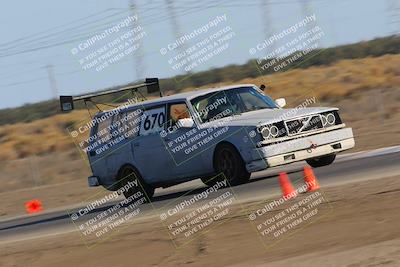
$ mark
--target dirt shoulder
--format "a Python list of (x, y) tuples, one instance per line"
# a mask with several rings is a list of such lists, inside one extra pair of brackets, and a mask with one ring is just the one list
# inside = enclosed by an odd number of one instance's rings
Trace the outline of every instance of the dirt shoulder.
[[(163, 226), (156, 220), (132, 224), (109, 240), (89, 249), (83, 244), (77, 232), (32, 240), (28, 242), (17, 242), (0, 245), (0, 266), (25, 266), (28, 262), (30, 266), (91, 266), (179, 266), (183, 265), (200, 266), (317, 266), (325, 265), (336, 266), (400, 266), (400, 243), (399, 212), (400, 204), (397, 200), (400, 196), (400, 176), (322, 189), (327, 201), (321, 204), (322, 210), (329, 206), (329, 213), (296, 232), (288, 238), (283, 238), (271, 246), (264, 246), (254, 228), (250, 223), (248, 216), (241, 208), (237, 207), (238, 214), (222, 224), (199, 236), (186, 246), (175, 248)], [(254, 203), (243, 208), (254, 209)]]

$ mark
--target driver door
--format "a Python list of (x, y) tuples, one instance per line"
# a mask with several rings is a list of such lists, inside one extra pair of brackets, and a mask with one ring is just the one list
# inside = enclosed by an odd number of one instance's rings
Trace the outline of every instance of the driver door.
[(182, 101), (175, 102), (167, 104), (167, 112), (168, 116), (166, 133), (163, 137), (163, 140), (174, 165), (173, 172), (178, 178), (190, 177), (202, 174), (204, 170), (204, 165), (202, 157), (200, 157), (201, 149), (197, 146), (196, 148), (196, 135), (198, 135), (200, 131), (195, 124), (191, 127), (183, 127), (178, 121), (182, 119), (192, 118), (186, 102)]
[(139, 169), (147, 182), (151, 183), (155, 183), (167, 181), (174, 177), (173, 176), (172, 170), (174, 166), (161, 138), (160, 133), (164, 128), (166, 117), (166, 110), (165, 104), (146, 108), (143, 112), (139, 127), (139, 136), (131, 143), (135, 161)]

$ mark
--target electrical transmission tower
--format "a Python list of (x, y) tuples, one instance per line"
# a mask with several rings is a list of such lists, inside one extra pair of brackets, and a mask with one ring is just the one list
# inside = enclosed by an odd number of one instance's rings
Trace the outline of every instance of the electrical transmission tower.
[[(133, 54), (135, 58), (134, 64), (134, 68), (136, 72), (136, 79), (141, 79), (145, 76), (146, 68), (144, 60), (144, 54), (142, 38), (138, 38), (140, 39), (137, 41), (139, 46), (135, 53), (133, 53)], [(138, 17), (137, 21), (133, 24), (133, 28), (140, 26), (140, 17), (138, 11), (137, 4), (136, 6), (135, 0), (131, 0), (130, 3), (130, 7), (131, 11), (134, 16), (137, 15)]]
[(388, 21), (389, 27), (391, 32), (390, 33), (394, 35), (399, 35), (400, 33), (400, 0), (386, 0), (388, 17)]
[[(166, 4), (168, 15), (170, 18), (172, 28), (175, 39), (175, 40), (179, 40), (179, 39), (182, 35), (182, 33), (178, 22), (178, 18), (176, 13), (175, 11), (175, 7), (173, 1), (174, 0), (166, 0)], [(180, 54), (185, 54), (186, 48), (187, 47), (185, 43), (185, 41), (183, 41), (183, 42), (179, 44), (178, 49)]]
[(45, 66), (46, 70), (47, 70), (49, 82), (52, 93), (52, 97), (53, 99), (57, 99), (59, 96), (58, 89), (55, 76), (54, 70), (54, 66), (51, 64)]
[[(260, 0), (261, 2), (261, 8), (263, 23), (263, 32), (266, 40), (274, 34), (274, 30), (272, 20), (273, 22), (271, 8), (270, 1), (272, 0)], [(275, 42), (272, 42), (270, 46), (270, 52), (274, 51), (276, 46)]]
[[(301, 12), (303, 17), (309, 16), (313, 14), (313, 9), (311, 4), (309, 0), (302, 0), (300, 1), (301, 7)], [(307, 23), (307, 31), (308, 31), (315, 27), (316, 25), (315, 21), (311, 23)]]

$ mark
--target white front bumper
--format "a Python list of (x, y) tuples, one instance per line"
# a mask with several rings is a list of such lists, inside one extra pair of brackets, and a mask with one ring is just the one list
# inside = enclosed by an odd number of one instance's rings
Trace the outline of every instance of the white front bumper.
[(252, 151), (252, 155), (256, 160), (250, 162), (245, 166), (249, 172), (253, 172), (276, 166), (282, 165), (294, 162), (329, 154), (340, 152), (354, 147), (355, 143), (352, 130), (351, 128), (345, 128), (317, 134), (316, 134), (271, 145), (255, 149)]

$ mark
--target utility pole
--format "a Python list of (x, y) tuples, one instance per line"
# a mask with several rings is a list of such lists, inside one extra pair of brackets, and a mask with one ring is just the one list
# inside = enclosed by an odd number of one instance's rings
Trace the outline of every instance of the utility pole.
[[(318, 48), (322, 47), (323, 43), (326, 42), (326, 39), (324, 31), (325, 30), (320, 27), (318, 27), (319, 26), (317, 20), (319, 18), (315, 17), (317, 18), (313, 21), (308, 22), (306, 28), (307, 31), (311, 31), (313, 29), (317, 30), (317, 27), (319, 28), (319, 30), (322, 35), (317, 39), (313, 45), (314, 45), (318, 46), (315, 48), (319, 49)], [(301, 0), (301, 11), (304, 19), (305, 18), (313, 15), (317, 15), (310, 0)], [(315, 31), (312, 35), (316, 35)]]
[[(177, 14), (176, 14), (174, 5), (173, 0), (166, 0), (166, 3), (167, 11), (169, 15), (173, 32), (176, 41), (177, 40), (182, 36), (182, 33), (180, 29), (177, 17)], [(186, 46), (185, 42), (184, 42), (180, 44), (178, 48), (180, 54), (184, 54), (186, 50)]]
[(398, 35), (400, 34), (400, 1), (398, 0), (386, 0), (388, 17), (387, 22), (388, 20), (389, 28), (391, 28), (391, 33), (389, 34)]
[(57, 99), (59, 96), (58, 89), (57, 85), (54, 70), (54, 66), (51, 64), (49, 64), (44, 67), (46, 68), (48, 75), (49, 83), (52, 93), (52, 97), (53, 99)]
[[(304, 18), (308, 16), (312, 15), (312, 7), (308, 0), (301, 0), (301, 9), (302, 15)], [(307, 31), (311, 30), (315, 26), (315, 22), (311, 23), (307, 23)]]
[[(274, 34), (274, 31), (271, 14), (272, 14), (271, 10), (272, 6), (270, 4), (270, 0), (260, 0), (261, 8), (260, 8), (262, 16), (263, 24), (263, 33), (266, 40)], [(271, 52), (275, 50), (274, 48), (276, 47), (275, 43), (273, 42), (270, 46), (270, 50)]]
[[(145, 64), (143, 54), (144, 56), (143, 49), (143, 45), (142, 38), (138, 38), (140, 39), (137, 41), (139, 46), (137, 50), (134, 54), (135, 59), (134, 62), (134, 67), (136, 74), (136, 79), (140, 79), (144, 78), (145, 73), (146, 69), (145, 68)], [(135, 28), (141, 24), (139, 22), (140, 18), (137, 6), (135, 2), (135, 0), (131, 0), (130, 3), (130, 7), (131, 11), (134, 16), (136, 15), (138, 16), (138, 20), (133, 24), (133, 28)]]

